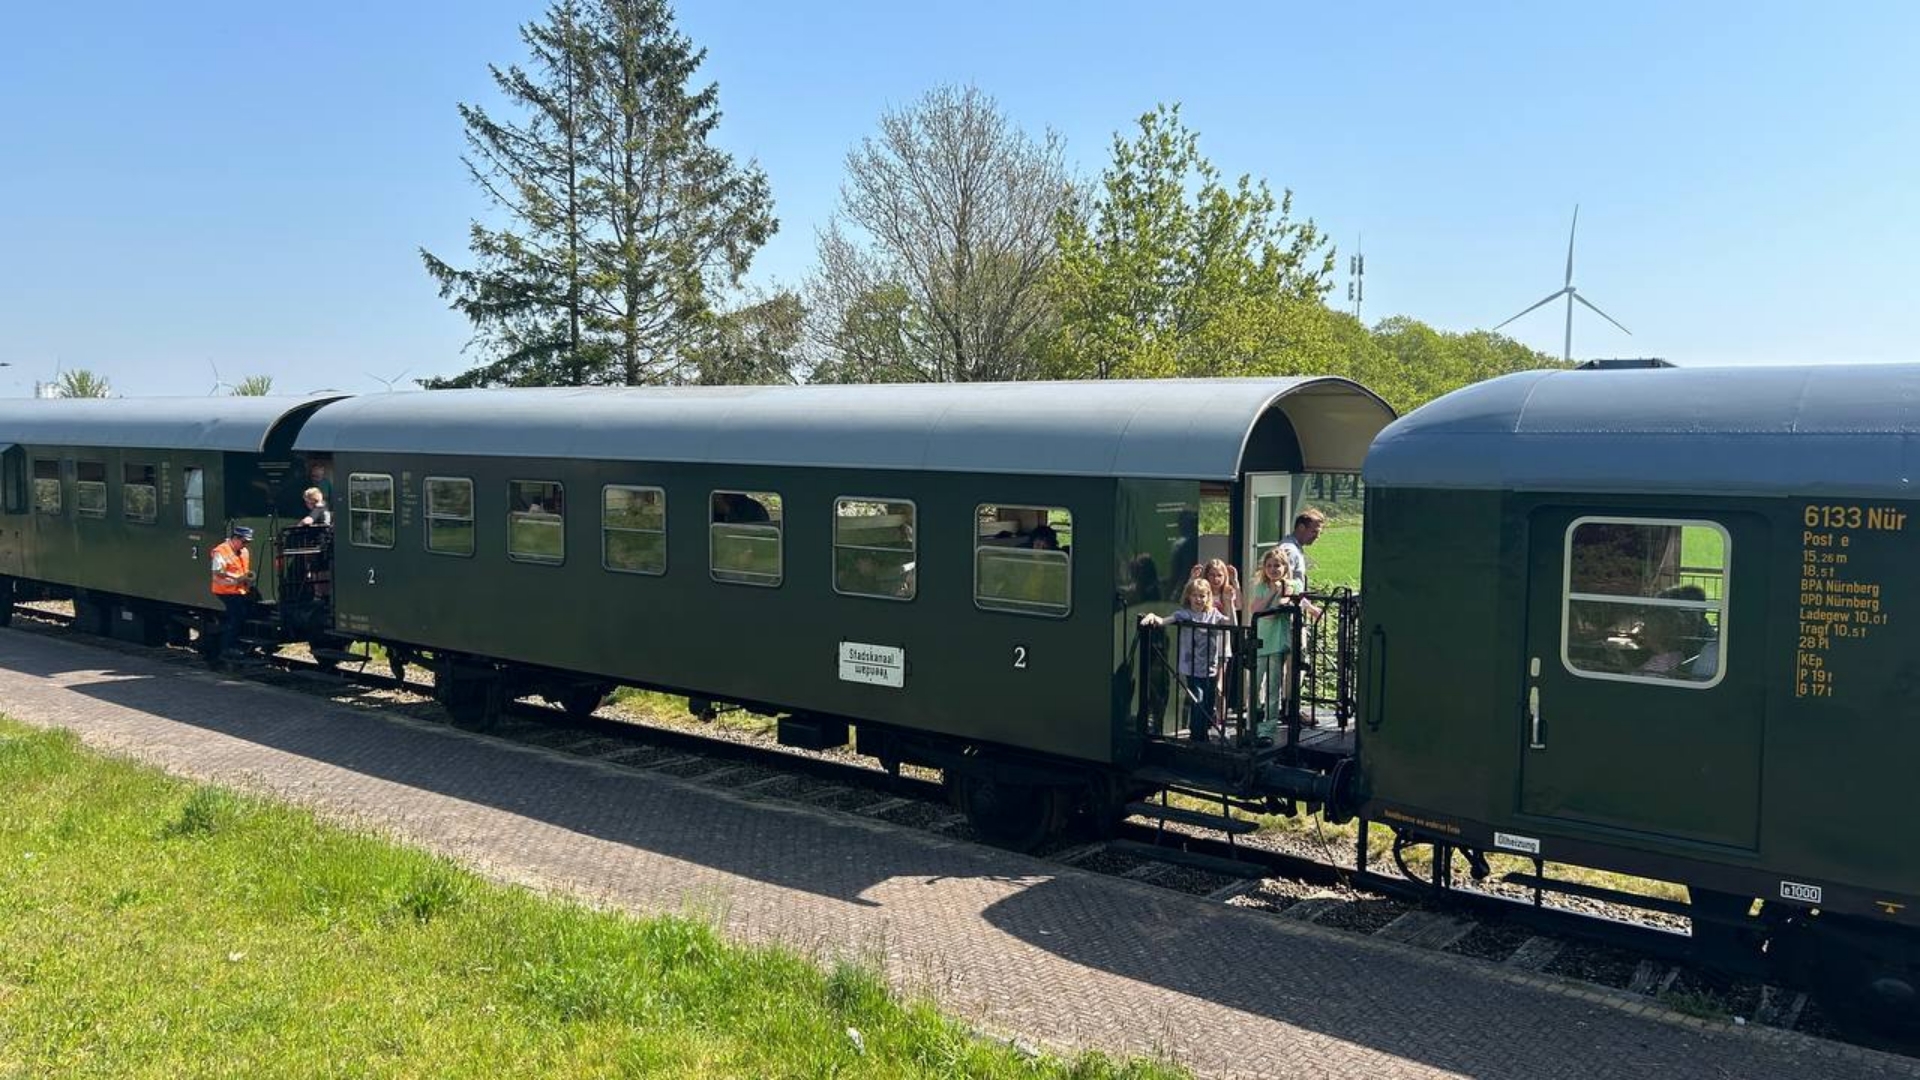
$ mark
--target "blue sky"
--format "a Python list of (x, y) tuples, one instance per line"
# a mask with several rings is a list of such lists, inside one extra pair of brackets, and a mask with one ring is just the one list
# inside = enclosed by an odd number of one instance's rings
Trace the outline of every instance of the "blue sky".
[[(1365, 234), (1368, 321), (1403, 312), (1449, 330), (1491, 326), (1560, 286), (1571, 206), (1582, 204), (1575, 280), (1584, 294), (1634, 331), (1629, 338), (1582, 311), (1575, 323), (1576, 355), (1662, 355), (1683, 363), (1909, 360), (1905, 293), (1920, 240), (1919, 5), (1379, 5), (1051, 3), (759, 4), (730, 0), (680, 5), (680, 27), (710, 52), (703, 74), (721, 84), (721, 144), (769, 173), (782, 230), (755, 263), (758, 284), (800, 284), (812, 266), (815, 230), (832, 214), (845, 156), (880, 116), (942, 82), (974, 82), (1024, 128), (1058, 130), (1078, 172), (1097, 175), (1113, 135), (1157, 102), (1177, 102), (1222, 171), (1264, 176), (1347, 248)], [(378, 377), (451, 373), (466, 366), (467, 325), (440, 302), (415, 253), (420, 246), (463, 264), (466, 225), (485, 206), (462, 172), (456, 101), (493, 102), (485, 65), (519, 60), (518, 25), (540, 14), (533, 2), (474, 0), (459, 4), (16, 4), (0, 47), (0, 355), (0, 395), (19, 395), (60, 366), (93, 368), (127, 394), (206, 393), (214, 379), (270, 373), (281, 391), (379, 389)], [(1523, 341), (1558, 353), (1562, 314), (1553, 306), (1507, 328)]]

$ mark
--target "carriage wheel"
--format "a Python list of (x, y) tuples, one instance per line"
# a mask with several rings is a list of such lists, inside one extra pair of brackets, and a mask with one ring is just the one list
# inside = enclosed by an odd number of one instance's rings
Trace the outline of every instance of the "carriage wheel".
[(609, 687), (600, 683), (575, 685), (560, 692), (557, 701), (569, 716), (579, 721), (591, 717), (603, 702), (611, 691)]
[(974, 829), (988, 843), (1018, 851), (1031, 851), (1058, 831), (1068, 803), (1065, 791), (1053, 786), (1005, 781), (993, 777), (973, 775), (959, 778), (956, 791), (957, 801)]

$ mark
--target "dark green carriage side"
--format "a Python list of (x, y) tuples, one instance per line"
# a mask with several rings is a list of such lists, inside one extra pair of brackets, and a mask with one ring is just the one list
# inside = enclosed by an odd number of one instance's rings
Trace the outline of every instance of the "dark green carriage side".
[[(922, 473), (341, 452), (333, 460), (343, 487), (356, 475), (394, 476), (400, 495), (393, 548), (353, 543), (348, 502), (337, 510), (335, 622), (345, 633), (535, 665), (792, 710), (859, 718), (1103, 763), (1111, 753), (1110, 709), (1096, 692), (1110, 681), (1112, 479)], [(984, 609), (976, 603), (973, 580), (975, 510), (981, 503), (1062, 508), (1071, 513), (1072, 608), (1064, 618)], [(917, 587), (911, 600), (841, 594), (834, 589), (832, 531), (836, 499), (850, 497), (914, 503)], [(782, 580), (775, 586), (716, 581), (709, 560), (709, 499), (714, 491), (767, 492), (782, 497)], [(665, 491), (666, 566), (660, 575), (605, 569), (602, 493), (608, 485), (659, 488)], [(512, 481), (559, 482), (566, 496), (564, 559), (557, 563), (516, 559), (507, 552)], [(427, 551), (421, 504), (427, 476), (473, 481), (474, 551), (470, 557)], [(901, 650), (906, 668), (899, 688), (843, 680), (839, 669), (843, 641)]]
[[(1360, 758), (1367, 816), (1438, 840), (1673, 880), (1700, 890), (1911, 925), (1920, 899), (1920, 864), (1899, 830), (1908, 764), (1920, 756), (1920, 667), (1900, 618), (1919, 595), (1906, 490), (1915, 368), (1534, 373), (1469, 388), (1411, 416), (1382, 436), (1368, 465), (1366, 696)], [(1663, 565), (1649, 563), (1637, 604), (1695, 619), (1707, 607), (1718, 668), (1656, 677), (1650, 651), (1622, 632), (1599, 645), (1623, 658), (1617, 670), (1569, 651), (1581, 607), (1628, 611), (1616, 598), (1586, 599), (1581, 539), (1610, 528), (1676, 540)]]
[[(291, 446), (301, 422), (328, 399), (193, 398), (173, 399), (15, 402), (0, 411), (0, 574), (53, 588), (179, 607), (215, 608), (208, 591), (207, 560), (229, 521), (247, 522), (266, 532), (274, 522), (299, 513), (304, 478)], [(199, 524), (189, 523), (191, 501)], [(270, 575), (263, 575), (263, 587), (271, 593)]]
[[(1163, 584), (1181, 516), (1198, 508), (1202, 481), (1229, 489), (1247, 468), (1317, 459), (1350, 470), (1390, 412), (1372, 394), (1339, 379), (1130, 383), (445, 392), (357, 399), (323, 411), (302, 435), (301, 450), (331, 457), (336, 479), (336, 617), (341, 633), (792, 712), (825, 715), (1092, 765), (1125, 764), (1137, 753), (1133, 627), (1140, 611), (1171, 607)], [(1071, 608), (1062, 616), (987, 609), (976, 595), (976, 560), (1004, 541), (980, 536), (979, 506), (1042, 508), (1071, 515)], [(840, 498), (913, 503), (917, 592), (911, 600), (840, 595), (833, 582), (835, 501)], [(727, 491), (778, 493), (784, 520), (784, 572), (777, 588), (716, 581), (709, 563), (711, 497)], [(665, 495), (666, 572), (655, 577), (604, 568), (601, 495), (609, 485), (659, 488)], [(563, 562), (518, 561), (507, 552), (514, 482), (558, 482), (566, 500)], [(430, 477), (472, 481), (473, 555), (427, 552), (423, 505)], [(355, 475), (393, 479), (392, 548), (357, 543), (355, 495)], [(843, 651), (864, 650), (905, 666), (897, 687), (844, 670)]]

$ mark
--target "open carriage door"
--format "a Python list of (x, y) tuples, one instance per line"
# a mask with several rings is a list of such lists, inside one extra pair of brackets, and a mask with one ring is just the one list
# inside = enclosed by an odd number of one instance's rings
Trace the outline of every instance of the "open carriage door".
[(1609, 509), (1547, 506), (1534, 511), (1530, 523), (1526, 649), (1517, 717), (1522, 756), (1521, 813), (1599, 828), (1753, 849), (1757, 844), (1764, 673), (1759, 662), (1765, 595), (1766, 524), (1747, 515), (1638, 514)]
[(1268, 549), (1278, 545), (1287, 533), (1291, 523), (1291, 503), (1292, 475), (1285, 473), (1247, 473), (1244, 482), (1243, 533), (1243, 549), (1240, 553), (1240, 574), (1244, 587), (1250, 590), (1262, 557)]

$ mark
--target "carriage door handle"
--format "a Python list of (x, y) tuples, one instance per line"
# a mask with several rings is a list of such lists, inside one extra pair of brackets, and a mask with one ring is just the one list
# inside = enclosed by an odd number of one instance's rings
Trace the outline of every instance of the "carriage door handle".
[(1540, 694), (1537, 681), (1540, 675), (1541, 666), (1539, 657), (1531, 657), (1529, 664), (1529, 677), (1530, 683), (1527, 696), (1527, 708), (1530, 721), (1529, 748), (1535, 750), (1545, 749), (1540, 718)]

